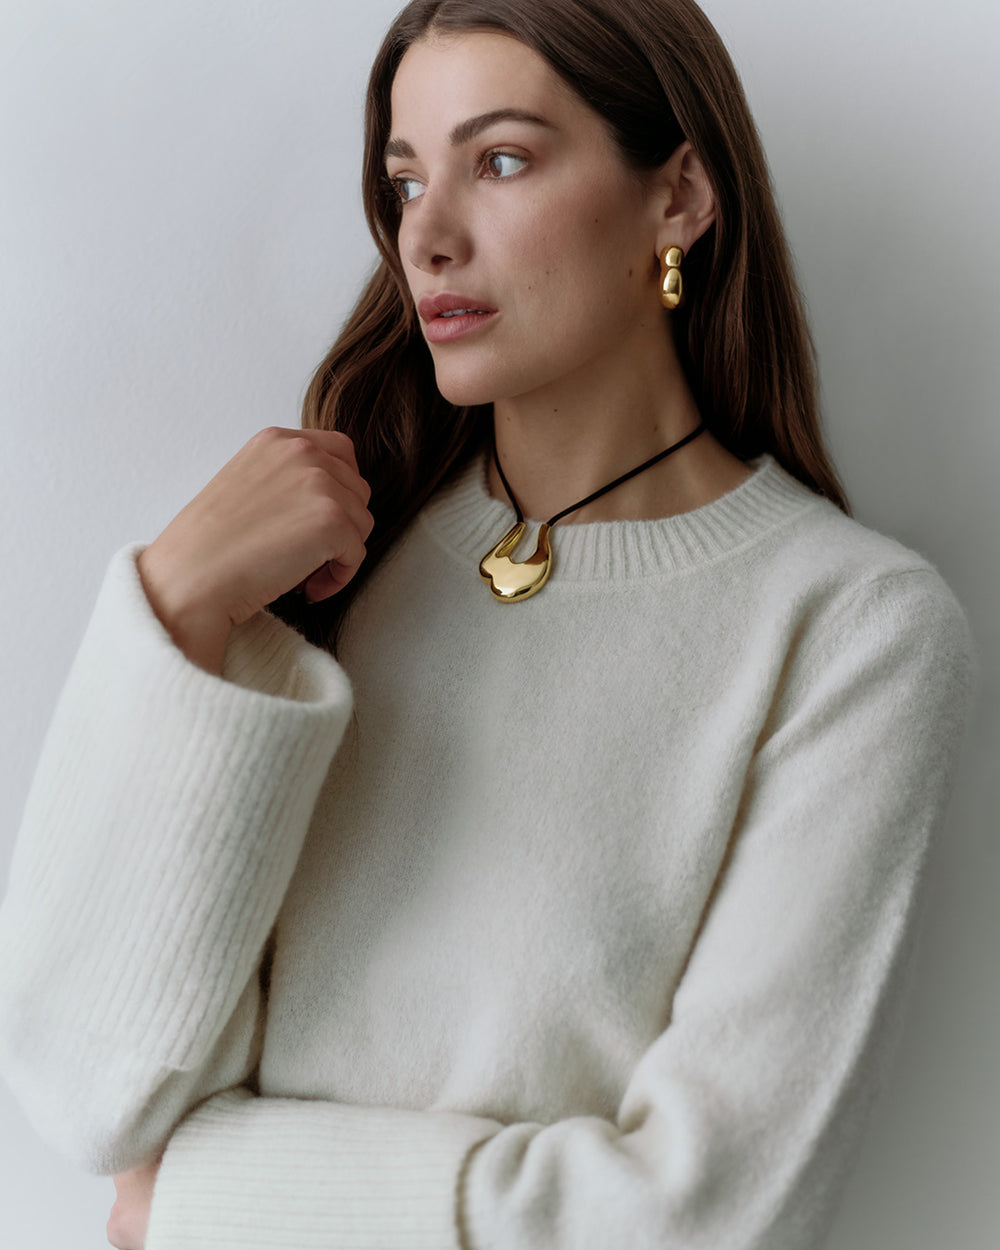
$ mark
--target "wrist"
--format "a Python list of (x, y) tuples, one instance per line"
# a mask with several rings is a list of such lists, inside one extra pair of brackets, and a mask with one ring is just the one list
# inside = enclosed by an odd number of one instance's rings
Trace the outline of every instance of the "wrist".
[(137, 568), (143, 588), (151, 608), (176, 645), (192, 663), (216, 675), (221, 674), (225, 651), (232, 625), (231, 619), (190, 589), (183, 589), (164, 575), (152, 547), (148, 547), (137, 558)]

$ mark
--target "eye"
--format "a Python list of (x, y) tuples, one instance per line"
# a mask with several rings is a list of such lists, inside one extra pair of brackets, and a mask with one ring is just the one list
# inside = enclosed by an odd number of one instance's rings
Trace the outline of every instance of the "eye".
[(519, 173), (528, 163), (526, 158), (511, 153), (500, 151), (491, 151), (484, 154), (480, 163), (483, 174), (490, 179), (497, 180), (509, 178)]
[(408, 203), (422, 195), (425, 189), (424, 185), (414, 178), (408, 177), (389, 177), (388, 181), (397, 199), (403, 204)]

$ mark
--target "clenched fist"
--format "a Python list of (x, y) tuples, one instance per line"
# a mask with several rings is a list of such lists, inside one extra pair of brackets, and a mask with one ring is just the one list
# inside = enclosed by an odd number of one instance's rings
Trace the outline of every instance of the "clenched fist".
[(235, 455), (138, 558), (140, 576), (153, 609), (180, 648), (196, 663), (219, 674), (229, 632), (282, 594), (300, 586), (310, 601), (323, 600), (345, 587), (361, 564), (374, 520), (367, 508), (370, 490), (358, 470), (351, 439), (339, 432), (269, 428), (258, 433)]

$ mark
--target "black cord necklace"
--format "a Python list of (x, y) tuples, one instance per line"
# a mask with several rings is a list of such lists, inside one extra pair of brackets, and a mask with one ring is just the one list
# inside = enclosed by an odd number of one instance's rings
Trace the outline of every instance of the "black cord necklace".
[(505, 490), (516, 515), (516, 523), (492, 550), (480, 561), (479, 570), (484, 580), (488, 581), (495, 597), (504, 602), (515, 602), (528, 598), (540, 591), (549, 578), (553, 565), (552, 554), (548, 534), (552, 526), (569, 514), (587, 505), (676, 452), (699, 436), (706, 428), (703, 420), (695, 429), (677, 442), (579, 501), (560, 511), (539, 527), (536, 550), (526, 561), (516, 562), (511, 557), (526, 529), (523, 513), (510, 488), (499, 461), (494, 433), (492, 457)]

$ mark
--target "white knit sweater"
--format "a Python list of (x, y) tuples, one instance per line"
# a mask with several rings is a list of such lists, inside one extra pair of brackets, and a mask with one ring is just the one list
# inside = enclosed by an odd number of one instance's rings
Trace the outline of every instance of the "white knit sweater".
[(432, 502), (370, 584), (349, 619), (340, 665), (264, 613), (233, 634), (222, 680), (187, 662), (147, 606), (130, 547), (114, 558), (45, 745), (0, 914), (0, 1068), (42, 1134), (95, 1172), (126, 1170), (166, 1150), (154, 1198), (147, 1250), (814, 1250), (821, 1240), (898, 1023), (927, 839), (939, 821), (966, 703), (970, 652), (965, 620), (946, 586), (922, 558), (850, 521), (765, 459), (747, 482), (712, 505), (672, 519), (556, 527), (555, 572), (542, 594), (517, 605), (498, 604), (478, 577), (477, 562), (512, 522), (509, 508), (487, 496), (478, 463)]

